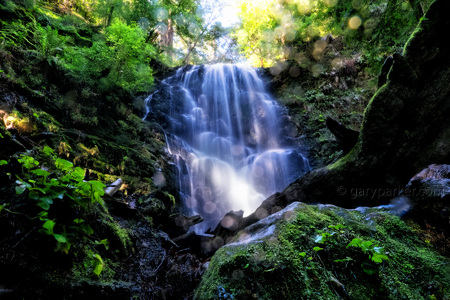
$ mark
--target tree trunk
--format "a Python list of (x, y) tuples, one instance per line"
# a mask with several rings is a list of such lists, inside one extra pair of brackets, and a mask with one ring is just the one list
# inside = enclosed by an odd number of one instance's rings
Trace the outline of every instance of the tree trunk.
[(113, 4), (110, 8), (110, 10), (108, 16), (106, 27), (109, 27), (111, 25), (113, 14), (115, 7)]

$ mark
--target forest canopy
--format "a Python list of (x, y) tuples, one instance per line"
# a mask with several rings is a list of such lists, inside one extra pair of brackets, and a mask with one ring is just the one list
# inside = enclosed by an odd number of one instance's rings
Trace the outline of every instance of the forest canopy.
[(238, 5), (241, 22), (240, 28), (233, 33), (241, 52), (254, 66), (261, 67), (273, 66), (276, 62), (289, 59), (296, 60), (301, 66), (303, 62), (303, 51), (308, 42), (314, 41), (331, 33), (334, 38), (341, 37), (345, 38), (347, 45), (353, 50), (366, 49), (366, 54), (369, 59), (375, 59), (380, 63), (384, 56), (393, 54), (403, 45), (407, 36), (413, 29), (431, 1), (392, 1), (380, 0), (372, 1), (352, 0), (321, 0), (317, 1), (301, 0), (240, 0)]

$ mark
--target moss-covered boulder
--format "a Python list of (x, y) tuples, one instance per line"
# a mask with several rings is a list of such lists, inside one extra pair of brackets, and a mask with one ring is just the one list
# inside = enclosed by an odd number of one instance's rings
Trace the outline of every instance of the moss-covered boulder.
[(195, 295), (197, 299), (293, 299), (449, 299), (450, 291), (450, 273), (449, 260), (434, 252), (434, 246), (427, 241), (421, 240), (412, 228), (398, 217), (380, 208), (349, 210), (327, 205), (318, 205), (312, 206), (296, 202), (277, 214), (252, 225), (261, 230), (255, 231), (248, 229), (233, 242), (223, 247), (214, 255)]

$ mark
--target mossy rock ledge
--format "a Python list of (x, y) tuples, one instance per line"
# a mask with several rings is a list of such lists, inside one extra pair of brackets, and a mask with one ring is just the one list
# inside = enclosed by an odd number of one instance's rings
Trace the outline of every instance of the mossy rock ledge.
[(309, 205), (295, 201), (283, 210), (248, 227), (230, 243), (218, 250), (210, 262), (208, 269), (196, 291), (195, 299), (276, 299), (280, 297), (289, 299), (450, 299), (450, 268), (449, 261), (435, 252), (429, 242), (420, 239), (413, 229), (398, 217), (390, 213), (384, 208), (373, 208), (345, 209), (330, 205)]

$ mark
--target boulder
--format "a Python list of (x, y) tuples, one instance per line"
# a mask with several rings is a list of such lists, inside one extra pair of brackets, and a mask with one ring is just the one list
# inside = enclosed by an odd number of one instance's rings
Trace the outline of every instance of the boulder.
[(411, 209), (406, 216), (420, 222), (425, 222), (442, 231), (450, 234), (450, 165), (439, 165), (433, 164), (413, 177), (401, 194), (410, 198)]
[(387, 212), (385, 207), (371, 208), (360, 210), (343, 209), (332, 205), (308, 205), (295, 201), (284, 209), (245, 228), (231, 242), (220, 248), (212, 258), (199, 286), (196, 290), (194, 299), (276, 299), (280, 297), (284, 299), (392, 299), (428, 298), (443, 299), (449, 294), (450, 284), (448, 279), (449, 269), (443, 257), (438, 254), (409, 228), (399, 217)]

